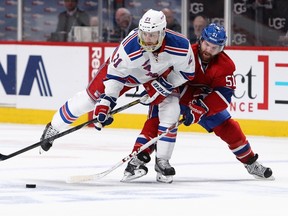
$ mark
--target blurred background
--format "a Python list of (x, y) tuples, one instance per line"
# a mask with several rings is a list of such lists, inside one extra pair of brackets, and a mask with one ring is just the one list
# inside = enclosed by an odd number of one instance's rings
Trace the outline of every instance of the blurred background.
[[(115, 13), (117, 9), (123, 7), (129, 10), (132, 14), (133, 22), (137, 24), (141, 16), (150, 8), (160, 10), (167, 8), (171, 10), (175, 20), (180, 24), (181, 32), (193, 41), (194, 28), (193, 23), (195, 17), (201, 15), (209, 22), (216, 22), (225, 25), (229, 38), (227, 45), (240, 46), (284, 46), (288, 45), (288, 22), (287, 24), (288, 13), (287, 0), (191, 0), (147, 0), (143, 1), (139, 0), (78, 0), (78, 7), (88, 13), (90, 17), (90, 26), (96, 28), (98, 36), (93, 41), (106, 42), (117, 42), (117, 38), (112, 37), (117, 26), (115, 19)], [(65, 10), (64, 4), (66, 0), (51, 0), (47, 1), (41, 0), (1, 0), (0, 5), (0, 41), (47, 41), (51, 40), (51, 36), (56, 30), (58, 14)], [(118, 41), (122, 40), (119, 37)]]

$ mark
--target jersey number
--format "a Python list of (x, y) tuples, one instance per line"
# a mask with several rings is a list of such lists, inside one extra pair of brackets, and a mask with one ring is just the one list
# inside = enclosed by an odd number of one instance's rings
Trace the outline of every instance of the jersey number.
[(230, 76), (226, 76), (226, 86), (229, 87), (235, 87), (236, 85), (235, 77), (232, 75), (228, 75)]
[(113, 65), (116, 69), (117, 67), (122, 60), (122, 59), (118, 57), (120, 56), (119, 53), (117, 53), (115, 57), (114, 59), (113, 57), (113, 63), (114, 63)]

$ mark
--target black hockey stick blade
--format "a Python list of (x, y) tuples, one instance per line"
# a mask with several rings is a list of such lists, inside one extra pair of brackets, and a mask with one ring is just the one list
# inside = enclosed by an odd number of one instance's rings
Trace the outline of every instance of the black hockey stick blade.
[[(97, 122), (97, 119), (95, 118), (76, 126), (69, 129), (60, 133), (31, 145), (12, 153), (8, 155), (4, 155), (0, 153), (0, 161), (3, 161), (18, 155), (40, 146), (43, 142), (48, 141), (52, 141), (66, 135), (78, 130), (90, 124)], [(120, 112), (139, 103), (140, 101), (140, 99), (136, 99), (138, 100), (133, 101), (114, 110), (109, 113), (112, 115)]]

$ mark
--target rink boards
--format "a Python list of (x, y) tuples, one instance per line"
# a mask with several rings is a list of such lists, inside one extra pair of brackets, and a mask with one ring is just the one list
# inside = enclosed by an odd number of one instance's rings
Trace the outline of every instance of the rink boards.
[[(50, 121), (56, 110), (69, 98), (79, 91), (84, 90), (91, 79), (95, 74), (100, 66), (114, 50), (117, 44), (103, 43), (92, 44), (88, 43), (25, 43), (1, 42), (0, 47), (1, 51), (0, 56), (0, 122), (44, 124)], [(288, 75), (287, 70), (288, 66), (287, 55), (288, 49), (282, 48), (261, 48), (249, 47), (243, 48), (227, 47), (226, 51), (236, 64), (236, 74), (237, 89), (228, 110), (234, 118), (238, 120), (246, 134), (276, 136), (288, 136), (288, 90)], [(146, 118), (147, 106), (137, 105), (114, 116), (116, 120), (110, 127), (129, 128), (141, 128)], [(125, 95), (118, 99), (118, 106), (126, 104), (135, 99)], [(189, 127), (180, 127), (180, 131), (204, 131), (197, 124)], [(88, 115), (84, 115), (76, 123), (88, 120)], [(134, 94), (134, 90), (129, 93)]]

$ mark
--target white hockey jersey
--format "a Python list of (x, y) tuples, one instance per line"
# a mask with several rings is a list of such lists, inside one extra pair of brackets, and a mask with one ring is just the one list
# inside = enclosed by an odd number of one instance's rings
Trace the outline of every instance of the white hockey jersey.
[(117, 98), (119, 97), (119, 93), (125, 85), (131, 87), (137, 86), (158, 78), (160, 76), (170, 67), (174, 68), (165, 79), (172, 84), (174, 88), (179, 86), (186, 82), (186, 81), (194, 79), (195, 66), (195, 62), (190, 43), (183, 35), (167, 29), (165, 37), (159, 53), (146, 52), (138, 43), (137, 29), (131, 32), (120, 44), (114, 51), (110, 59), (110, 63), (108, 67), (107, 76), (104, 82), (105, 88), (105, 94)]

